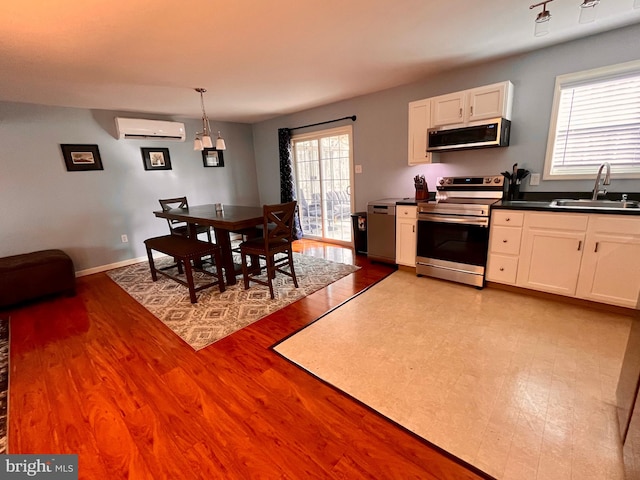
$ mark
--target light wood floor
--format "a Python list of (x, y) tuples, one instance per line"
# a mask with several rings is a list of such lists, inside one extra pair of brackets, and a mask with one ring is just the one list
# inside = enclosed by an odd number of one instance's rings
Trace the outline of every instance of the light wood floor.
[[(343, 478), (370, 478), (473, 479), (482, 478), (357, 402), (326, 385), (277, 355), (269, 347), (393, 271), (358, 255), (354, 261), (363, 269), (198, 352), (194, 351), (102, 273), (78, 279), (78, 295), (73, 298), (57, 298), (13, 310), (11, 316), (9, 435), (9, 453), (79, 453), (79, 477), (84, 479)], [(301, 252), (343, 262), (353, 257), (351, 250), (303, 240), (296, 247)]]

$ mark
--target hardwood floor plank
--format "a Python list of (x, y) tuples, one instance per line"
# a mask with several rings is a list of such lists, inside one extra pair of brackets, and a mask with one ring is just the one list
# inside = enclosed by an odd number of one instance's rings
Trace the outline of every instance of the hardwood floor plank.
[(102, 273), (78, 279), (78, 295), (73, 298), (57, 298), (15, 309), (11, 313), (11, 360), (9, 428), (9, 453), (79, 453), (81, 478), (90, 480), (140, 478), (200, 479), (223, 478), (377, 478), (475, 479), (482, 478), (351, 398), (325, 384), (278, 355), (270, 347), (393, 271), (389, 266), (372, 263), (347, 248), (305, 240), (296, 243), (296, 251), (339, 261), (352, 261), (362, 269), (196, 353), (190, 347)]

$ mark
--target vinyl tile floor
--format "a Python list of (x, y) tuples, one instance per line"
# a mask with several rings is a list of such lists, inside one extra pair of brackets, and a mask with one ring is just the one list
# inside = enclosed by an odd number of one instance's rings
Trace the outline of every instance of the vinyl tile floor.
[(309, 371), (429, 441), (501, 480), (554, 479), (623, 480), (622, 455), (615, 406), (615, 391), (632, 319), (626, 316), (492, 288), (482, 290), (399, 271), (277, 346), (275, 350)]

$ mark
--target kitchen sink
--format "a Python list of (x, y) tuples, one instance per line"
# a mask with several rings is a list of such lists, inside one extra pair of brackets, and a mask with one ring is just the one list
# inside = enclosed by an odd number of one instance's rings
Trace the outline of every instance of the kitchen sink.
[(601, 200), (579, 199), (559, 199), (551, 201), (550, 205), (551, 207), (584, 208), (612, 209), (626, 209), (631, 208), (636, 209), (640, 208), (640, 204), (638, 201), (626, 200)]

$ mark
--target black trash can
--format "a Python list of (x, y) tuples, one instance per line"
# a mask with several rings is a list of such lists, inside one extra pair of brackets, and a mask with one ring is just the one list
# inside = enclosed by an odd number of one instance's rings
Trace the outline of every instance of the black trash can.
[(367, 254), (367, 212), (356, 212), (351, 214), (352, 220), (353, 230), (354, 248), (357, 254)]

